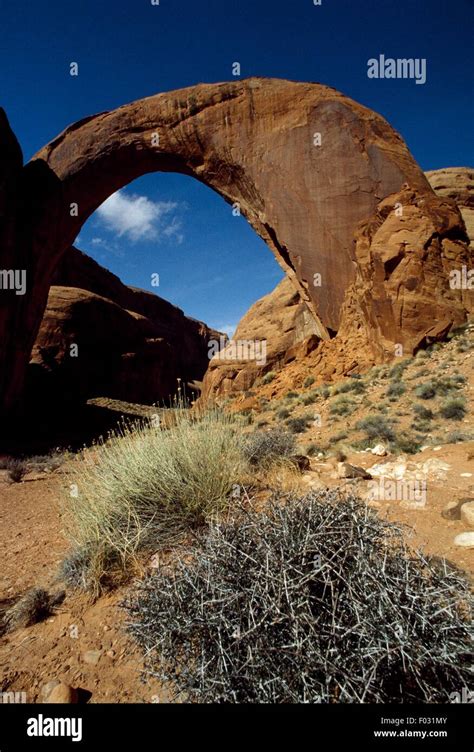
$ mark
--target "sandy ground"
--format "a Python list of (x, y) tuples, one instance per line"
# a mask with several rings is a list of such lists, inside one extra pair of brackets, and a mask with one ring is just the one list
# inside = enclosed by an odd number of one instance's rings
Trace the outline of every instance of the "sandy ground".
[[(6, 634), (0, 640), (0, 691), (25, 691), (28, 702), (43, 702), (47, 682), (58, 680), (85, 691), (83, 697), (91, 702), (145, 703), (170, 701), (166, 689), (153, 680), (145, 684), (140, 679), (141, 657), (124, 631), (124, 614), (119, 605), (127, 591), (123, 588), (92, 603), (84, 596), (69, 594), (53, 616), (42, 623)], [(58, 503), (62, 490), (67, 484), (67, 465), (59, 470), (45, 475), (28, 475), (22, 483), (8, 484), (5, 472), (0, 473), (0, 542), (3, 554), (0, 575), (0, 607), (7, 605), (32, 586), (45, 586), (51, 593), (62, 588), (56, 577), (58, 566), (67, 546), (62, 534)], [(414, 546), (423, 547), (428, 553), (445, 558), (470, 573), (474, 571), (474, 551), (454, 546), (454, 537), (467, 529), (461, 520), (445, 520), (440, 514), (447, 501), (474, 496), (474, 442), (443, 446), (439, 452), (429, 449), (408, 459), (418, 463), (434, 457), (450, 465), (445, 479), (428, 482), (426, 506), (421, 509), (406, 509), (398, 502), (381, 502), (377, 509), (380, 515), (406, 524), (415, 531), (411, 539)], [(363, 496), (367, 490), (367, 481), (342, 481), (335, 478), (336, 461), (326, 462), (312, 460), (312, 470), (304, 476), (305, 482), (322, 486), (339, 485), (353, 487)], [(347, 459), (365, 467), (392, 459), (359, 453)]]

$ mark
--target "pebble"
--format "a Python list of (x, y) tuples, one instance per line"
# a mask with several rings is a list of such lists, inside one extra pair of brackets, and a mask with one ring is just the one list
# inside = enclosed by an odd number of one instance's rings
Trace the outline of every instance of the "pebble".
[(474, 531), (468, 531), (470, 532), (465, 532), (458, 535), (456, 537), (454, 540), (454, 545), (465, 548), (474, 548)]
[(460, 513), (461, 519), (469, 528), (474, 528), (474, 501), (465, 502), (461, 507)]
[(88, 664), (93, 665), (97, 665), (100, 659), (101, 655), (101, 651), (97, 650), (88, 650), (83, 655), (83, 661)]

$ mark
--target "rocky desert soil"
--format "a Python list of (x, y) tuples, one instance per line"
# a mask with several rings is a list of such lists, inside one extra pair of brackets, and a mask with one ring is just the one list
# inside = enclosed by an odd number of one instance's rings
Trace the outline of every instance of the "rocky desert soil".
[[(327, 387), (313, 383), (301, 363), (291, 363), (269, 379), (255, 385), (253, 392), (227, 401), (225, 406), (241, 415), (243, 432), (280, 426), (286, 430), (296, 427), (300, 451), (309, 457), (309, 466), (298, 479), (299, 490), (337, 486), (354, 490), (382, 516), (405, 525), (409, 544), (445, 559), (472, 575), (474, 567), (474, 548), (456, 544), (458, 535), (474, 530), (473, 507), (465, 505), (474, 499), (474, 420), (473, 415), (474, 327), (470, 326), (451, 341), (406, 361), (396, 371), (397, 362), (368, 371), (358, 380), (346, 379)], [(25, 692), (28, 702), (44, 702), (59, 682), (80, 691), (79, 700), (93, 702), (167, 702), (170, 698), (169, 691), (155, 681), (141, 682), (141, 658), (125, 631), (124, 614), (119, 605), (128, 592), (125, 586), (92, 602), (88, 596), (69, 591), (50, 617), (30, 627), (7, 631), (0, 637), (0, 692)], [(29, 472), (18, 482), (12, 482), (7, 470), (0, 471), (0, 538), (3, 555), (0, 576), (0, 614), (32, 587), (43, 587), (53, 594), (63, 590), (57, 572), (68, 545), (61, 532), (60, 501), (68, 486), (68, 458), (54, 470)], [(370, 483), (381, 478), (406, 481), (416, 477), (426, 479), (426, 503), (420, 506), (410, 502), (377, 500), (369, 497)], [(356, 448), (363, 433), (356, 425), (369, 415), (382, 416), (408, 444), (411, 451), (390, 451), (388, 446)], [(433, 379), (456, 385), (454, 393), (466, 402), (466, 416), (457, 420), (442, 417), (445, 394), (422, 399)], [(429, 420), (413, 412), (420, 403), (433, 414)], [(365, 469), (370, 477), (364, 478), (353, 468)], [(413, 441), (422, 441), (424, 445), (414, 452)], [(352, 391), (354, 380), (364, 384)]]

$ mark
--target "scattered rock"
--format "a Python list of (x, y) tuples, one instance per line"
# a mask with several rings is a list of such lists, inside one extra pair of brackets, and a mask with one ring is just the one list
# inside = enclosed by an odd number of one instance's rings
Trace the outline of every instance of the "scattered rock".
[(458, 535), (456, 537), (454, 540), (454, 545), (461, 547), (468, 548), (474, 548), (474, 531), (468, 531), (470, 532), (465, 532)]
[(378, 444), (370, 450), (373, 455), (380, 456), (385, 456), (388, 454), (387, 450), (383, 444)]
[(60, 682), (55, 685), (52, 690), (45, 700), (45, 703), (50, 704), (76, 704), (78, 701), (78, 693), (76, 689), (64, 683)]
[(461, 508), (465, 500), (453, 500), (448, 502), (442, 511), (441, 515), (444, 519), (453, 520), (459, 520), (461, 516)]
[(83, 661), (88, 664), (93, 665), (97, 665), (101, 657), (101, 650), (88, 650), (83, 655)]
[(61, 683), (58, 679), (55, 680), (51, 680), (42, 686), (40, 692), (40, 696), (43, 702), (48, 698), (51, 693), (53, 689)]
[(356, 478), (365, 479), (371, 479), (371, 475), (368, 471), (361, 467), (352, 465), (346, 462), (339, 462), (337, 466), (337, 478), (348, 478), (352, 479)]
[(474, 501), (468, 501), (463, 503), (460, 509), (460, 516), (462, 521), (470, 528), (474, 528)]

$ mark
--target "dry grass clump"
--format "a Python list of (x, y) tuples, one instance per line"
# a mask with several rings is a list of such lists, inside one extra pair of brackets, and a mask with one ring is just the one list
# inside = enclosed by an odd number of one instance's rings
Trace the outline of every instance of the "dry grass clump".
[(241, 509), (237, 519), (214, 525), (193, 550), (171, 568), (159, 570), (144, 579), (126, 605), (130, 631), (144, 652), (146, 672), (163, 680), (171, 680), (178, 698), (206, 703), (223, 702), (247, 703), (340, 702), (428, 703), (448, 701), (450, 693), (470, 684), (468, 657), (470, 650), (468, 613), (469, 585), (457, 571), (408, 549), (397, 526), (381, 519), (354, 497), (341, 497), (336, 491), (322, 491), (300, 499), (276, 496), (263, 513)]
[(51, 597), (45, 589), (39, 587), (35, 587), (30, 590), (21, 598), (5, 613), (4, 620), (7, 630), (12, 631), (16, 629), (28, 627), (45, 619), (52, 613), (52, 608)]
[(120, 432), (110, 435), (108, 440), (77, 456), (69, 480), (70, 492), (63, 503), (63, 516), (67, 535), (73, 546), (71, 553), (62, 566), (62, 574), (70, 584), (81, 584), (97, 591), (114, 569), (122, 573), (133, 567), (138, 551), (148, 546), (170, 545), (180, 539), (185, 533), (209, 520), (226, 506), (234, 485), (239, 483), (246, 469), (241, 436), (232, 417), (215, 409), (199, 415), (179, 409), (168, 428), (141, 424), (130, 427), (124, 426)]
[(250, 465), (256, 467), (267, 467), (282, 459), (287, 458), (296, 453), (296, 441), (293, 434), (281, 428), (277, 427), (266, 431), (256, 431), (245, 438), (243, 448), (245, 456)]

